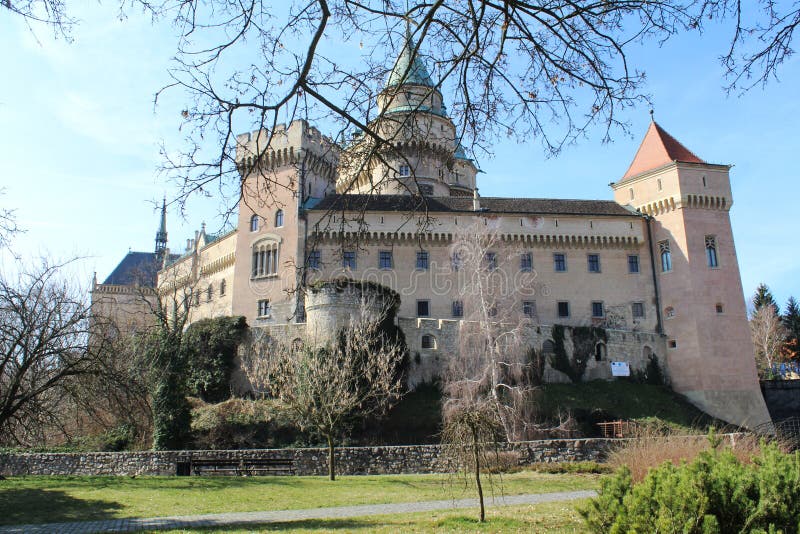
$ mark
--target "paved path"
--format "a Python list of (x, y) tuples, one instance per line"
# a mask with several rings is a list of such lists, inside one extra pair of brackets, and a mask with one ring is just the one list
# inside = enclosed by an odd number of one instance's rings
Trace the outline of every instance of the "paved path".
[[(204, 527), (218, 527), (236, 525), (250, 525), (311, 519), (322, 519), (408, 513), (477, 507), (477, 499), (463, 499), (417, 502), (290, 510), (228, 513), (150, 518), (134, 518), (81, 522), (21, 525), (0, 527), (0, 534), (15, 533), (45, 533), (86, 534), (104, 532), (134, 532), (144, 530), (185, 529)], [(571, 491), (565, 492), (508, 496), (487, 499), (487, 505), (495, 506), (529, 504), (575, 500), (596, 496), (595, 491)]]

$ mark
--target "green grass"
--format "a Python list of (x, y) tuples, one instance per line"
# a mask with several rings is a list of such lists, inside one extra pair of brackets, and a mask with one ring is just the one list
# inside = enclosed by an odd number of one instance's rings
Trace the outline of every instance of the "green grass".
[(570, 502), (487, 508), (486, 523), (478, 523), (476, 510), (441, 511), (339, 519), (309, 520), (249, 526), (167, 531), (173, 534), (192, 532), (221, 532), (241, 534), (253, 532), (313, 533), (335, 531), (380, 533), (413, 532), (488, 532), (552, 534), (582, 533), (587, 532), (575, 508), (577, 501)]
[(705, 433), (709, 425), (715, 423), (712, 418), (699, 410), (667, 387), (635, 383), (625, 380), (595, 381), (577, 384), (549, 384), (542, 387), (540, 401), (541, 410), (545, 416), (553, 417), (560, 413), (570, 412), (579, 422), (587, 435), (597, 435), (598, 429), (595, 423), (605, 420), (633, 420), (645, 425), (667, 427), (674, 431)]
[[(226, 477), (142, 477), (138, 478), (114, 477), (12, 477), (0, 482), (0, 524), (14, 524), (106, 519), (126, 517), (142, 517), (264, 510), (296, 509), (364, 504), (393, 503), (473, 497), (472, 488), (448, 483), (449, 477), (442, 475), (399, 475), (395, 476), (347, 476), (332, 482), (323, 477), (264, 477), (248, 478)], [(540, 493), (597, 488), (599, 479), (598, 475), (563, 474), (559, 475), (525, 471), (493, 478), (498, 486), (501, 479), (504, 494)]]

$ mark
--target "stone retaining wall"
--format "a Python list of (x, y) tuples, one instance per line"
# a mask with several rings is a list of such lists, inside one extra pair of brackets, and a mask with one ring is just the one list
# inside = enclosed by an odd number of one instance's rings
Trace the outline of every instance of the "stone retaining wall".
[[(190, 462), (192, 458), (248, 459), (261, 458), (292, 458), (297, 475), (327, 475), (327, 450), (323, 448), (304, 448), (300, 449), (274, 449), (171, 451), (60, 453), (0, 453), (0, 474), (7, 476), (34, 475), (108, 475), (119, 476), (142, 475), (176, 475), (179, 463)], [(433, 473), (449, 471), (440, 445), (414, 445), (408, 446), (354, 447), (336, 448), (337, 473), (344, 475)], [(620, 440), (602, 439), (557, 439), (501, 444), (503, 451), (515, 451), (517, 455), (507, 455), (520, 465), (542, 462), (602, 461), (607, 450)], [(704, 439), (694, 436), (686, 439)]]

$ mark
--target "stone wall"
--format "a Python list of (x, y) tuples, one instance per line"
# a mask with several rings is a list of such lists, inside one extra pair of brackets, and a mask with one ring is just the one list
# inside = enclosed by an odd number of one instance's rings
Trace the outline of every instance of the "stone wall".
[[(327, 448), (304, 448), (300, 449), (259, 449), (216, 451), (167, 451), (64, 453), (0, 453), (0, 474), (7, 476), (36, 475), (110, 475), (114, 476), (153, 475), (171, 476), (177, 474), (179, 463), (189, 462), (193, 459), (210, 458), (245, 460), (260, 458), (293, 459), (296, 475), (327, 475)], [(440, 445), (413, 445), (409, 446), (343, 447), (336, 448), (337, 473), (345, 475), (435, 473), (448, 472), (447, 462)], [(515, 460), (519, 464), (589, 461), (602, 461), (607, 450), (621, 440), (599, 439), (568, 439), (546, 440), (501, 444), (501, 450), (517, 452)], [(706, 439), (701, 436), (686, 436), (689, 440)], [(732, 442), (737, 435), (726, 435)]]
[[(112, 452), (0, 454), (0, 474), (7, 476), (34, 475), (106, 475), (119, 476), (142, 475), (177, 475), (178, 464), (201, 458), (237, 459), (260, 458), (292, 458), (297, 475), (327, 475), (327, 448), (306, 448), (301, 449), (263, 449), (212, 451), (170, 451)], [(449, 471), (440, 445), (413, 445), (409, 446), (341, 447), (336, 449), (337, 473), (345, 475), (433, 473)], [(565, 439), (524, 442), (502, 445), (502, 450), (518, 452), (518, 461), (520, 465), (538, 462), (600, 461), (613, 440), (599, 439)]]

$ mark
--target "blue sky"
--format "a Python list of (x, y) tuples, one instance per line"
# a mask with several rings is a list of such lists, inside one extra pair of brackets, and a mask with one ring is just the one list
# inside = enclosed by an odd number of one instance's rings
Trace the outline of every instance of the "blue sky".
[[(159, 173), (159, 142), (175, 143), (181, 138), (180, 95), (172, 93), (155, 108), (152, 97), (168, 80), (166, 72), (175, 47), (170, 25), (133, 14), (120, 21), (115, 6), (92, 3), (70, 6), (82, 23), (73, 31), (74, 43), (54, 39), (46, 28), (32, 32), (18, 19), (0, 15), (0, 43), (5, 81), (0, 87), (0, 153), (2, 160), (0, 206), (16, 208), (18, 222), (26, 231), (13, 245), (24, 257), (48, 253), (57, 257), (82, 256), (81, 277), (96, 271), (102, 281), (128, 250), (151, 250), (158, 221), (153, 202), (176, 191)], [(790, 294), (800, 298), (800, 266), (798, 261), (796, 197), (800, 194), (800, 174), (794, 162), (800, 143), (796, 125), (800, 120), (800, 105), (796, 93), (800, 83), (800, 62), (796, 57), (780, 69), (780, 80), (741, 96), (726, 96), (718, 56), (725, 48), (727, 32), (718, 28), (703, 35), (687, 34), (660, 48), (654, 43), (629, 51), (632, 63), (648, 74), (647, 92), (653, 97), (656, 121), (705, 161), (731, 164), (734, 204), (731, 215), (745, 293), (749, 297), (759, 282), (766, 281), (782, 306)], [(523, 144), (501, 140), (494, 147), (494, 158), (479, 161), (484, 172), (479, 183), (482, 195), (611, 199), (609, 183), (624, 174), (649, 123), (649, 109), (644, 105), (623, 115), (632, 128), (630, 137), (616, 130), (612, 143), (602, 144), (599, 129), (555, 158), (547, 158), (537, 141)], [(212, 231), (222, 224), (214, 198), (193, 199), (185, 216), (170, 210), (168, 225), (171, 249), (179, 249), (204, 220)]]

